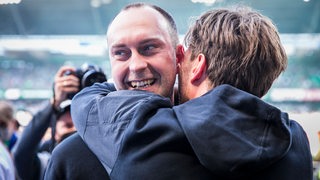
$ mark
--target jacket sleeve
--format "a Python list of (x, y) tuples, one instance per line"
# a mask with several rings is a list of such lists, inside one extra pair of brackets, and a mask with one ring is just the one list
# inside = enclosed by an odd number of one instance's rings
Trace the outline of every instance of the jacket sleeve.
[(89, 113), (94, 105), (95, 105), (96, 101), (97, 100), (109, 94), (110, 92), (115, 91), (115, 86), (114, 88), (113, 84), (107, 83), (95, 83), (93, 86), (87, 87), (82, 90), (78, 93), (76, 94), (72, 100), (71, 107), (71, 113), (74, 124), (80, 136), (81, 136), (85, 133), (87, 125), (87, 118), (89, 115)]
[[(109, 173), (110, 173), (118, 155), (121, 144), (127, 128), (135, 115), (142, 113), (139, 109), (140, 105), (148, 98), (156, 96), (159, 98), (164, 98), (149, 92), (136, 90), (124, 91), (120, 90), (111, 93), (108, 89), (108, 84), (103, 83), (101, 84), (96, 84), (82, 91), (77, 95), (74, 98), (71, 105), (71, 111), (73, 120), (79, 134), (84, 141), (99, 159), (107, 171)], [(166, 104), (170, 104), (169, 99), (165, 99)]]
[(50, 105), (49, 101), (43, 109), (33, 116), (33, 118), (28, 125), (24, 130), (22, 134), (14, 148), (13, 151), (14, 160), (18, 175), (23, 179), (34, 179), (40, 175), (40, 160), (37, 154), (40, 143), (46, 131), (50, 125), (52, 119), (55, 118), (51, 104)]

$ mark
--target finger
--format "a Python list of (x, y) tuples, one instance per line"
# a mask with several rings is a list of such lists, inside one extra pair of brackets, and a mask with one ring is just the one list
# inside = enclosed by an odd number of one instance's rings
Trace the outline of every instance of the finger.
[(56, 72), (55, 78), (63, 77), (65, 73), (65, 72), (70, 71), (75, 72), (75, 68), (71, 66), (64, 66), (60, 67), (60, 68), (57, 73)]
[(57, 86), (63, 86), (70, 85), (79, 86), (80, 81), (79, 78), (73, 75), (67, 75), (69, 76), (57, 77), (55, 80), (56, 87)]
[(79, 81), (67, 80), (69, 81), (64, 81), (61, 83), (63, 87), (79, 87)]
[(57, 78), (58, 83), (59, 82), (68, 81), (79, 82), (79, 78), (77, 76), (73, 75), (67, 75), (69, 76), (65, 76)]
[(63, 89), (63, 92), (68, 93), (74, 93), (78, 92), (79, 88), (77, 87), (65, 86), (61, 89)]

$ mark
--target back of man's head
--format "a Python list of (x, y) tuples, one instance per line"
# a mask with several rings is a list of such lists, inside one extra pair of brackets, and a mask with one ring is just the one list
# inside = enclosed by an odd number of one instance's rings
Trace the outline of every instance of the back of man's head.
[(284, 71), (287, 65), (287, 57), (284, 49), (281, 43), (277, 29), (270, 19), (247, 7), (238, 7), (233, 9), (218, 9), (205, 12), (194, 24), (189, 30), (185, 38), (185, 45), (192, 50), (191, 60), (199, 53), (203, 53), (207, 60), (207, 73), (208, 77), (211, 82), (213, 87), (223, 84), (229, 84), (243, 90), (255, 95), (261, 97), (267, 93), (275, 79)]

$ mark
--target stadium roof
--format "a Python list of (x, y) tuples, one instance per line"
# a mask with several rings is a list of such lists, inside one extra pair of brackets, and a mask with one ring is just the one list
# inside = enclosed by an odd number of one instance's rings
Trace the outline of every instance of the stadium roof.
[[(135, 1), (125, 0), (15, 0), (21, 3), (15, 4), (3, 4), (5, 0), (0, 0), (0, 35), (101, 35), (105, 33), (107, 25), (117, 12), (125, 5)], [(281, 33), (320, 33), (320, 0), (245, 0), (240, 3), (248, 5), (258, 10), (263, 14), (269, 16), (276, 24)], [(228, 0), (151, 0), (149, 1), (143, 1), (158, 5), (171, 13), (175, 19), (180, 33), (183, 34), (186, 30), (188, 26), (188, 21), (191, 16), (197, 16), (207, 9), (214, 7), (223, 7), (234, 4), (239, 4), (240, 1)], [(210, 4), (199, 3), (206, 1)]]

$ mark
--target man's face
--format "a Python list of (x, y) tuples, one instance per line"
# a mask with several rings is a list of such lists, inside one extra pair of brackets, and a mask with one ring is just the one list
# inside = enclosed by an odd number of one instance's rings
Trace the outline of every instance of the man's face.
[(60, 116), (61, 117), (57, 120), (56, 127), (55, 139), (58, 141), (56, 142), (60, 142), (62, 137), (67, 134), (73, 132), (77, 131), (76, 130), (73, 123), (70, 112), (69, 111), (67, 112)]
[(122, 12), (118, 15), (110, 26), (107, 34), (110, 60), (112, 68), (112, 76), (115, 84), (118, 90), (129, 90), (138, 89), (150, 91), (171, 98), (176, 75), (176, 59), (175, 48), (172, 43), (168, 28), (168, 24), (159, 12), (149, 7), (141, 7), (139, 8), (132, 8)]

